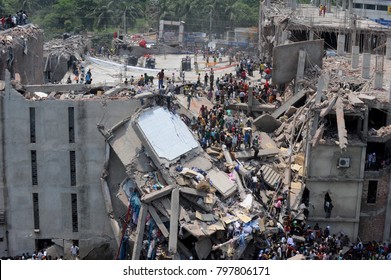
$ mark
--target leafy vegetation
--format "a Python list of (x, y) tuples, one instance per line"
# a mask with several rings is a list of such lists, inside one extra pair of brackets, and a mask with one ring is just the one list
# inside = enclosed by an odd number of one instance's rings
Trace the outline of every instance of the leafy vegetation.
[(29, 20), (41, 26), (50, 37), (67, 32), (77, 33), (87, 31), (93, 31), (102, 32), (121, 29), (121, 33), (129, 28), (135, 31), (146, 31), (158, 28), (158, 22), (162, 19), (166, 20), (185, 21), (185, 31), (211, 32), (215, 34), (221, 34), (234, 27), (248, 27), (257, 25), (259, 0), (111, 0), (0, 0), (0, 15), (12, 14), (21, 9), (26, 11), (29, 16)]

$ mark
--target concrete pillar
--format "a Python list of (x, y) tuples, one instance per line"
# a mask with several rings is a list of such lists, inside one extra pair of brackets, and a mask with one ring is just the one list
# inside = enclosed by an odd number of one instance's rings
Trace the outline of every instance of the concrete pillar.
[(353, 69), (357, 69), (359, 66), (359, 46), (353, 46), (352, 49), (352, 53), (351, 68)]
[(326, 12), (328, 12), (328, 13), (332, 12), (331, 8), (332, 10), (332, 5), (331, 0), (327, 0), (326, 3)]
[(374, 89), (382, 89), (383, 87), (383, 71), (378, 71), (380, 72), (375, 72), (374, 87)]
[(339, 56), (343, 56), (345, 53), (345, 38), (346, 38), (344, 34), (339, 34), (337, 40), (337, 55)]
[(281, 36), (280, 45), (284, 45), (286, 42), (288, 38), (288, 32), (289, 31), (285, 30), (281, 32)]
[(391, 59), (391, 38), (387, 38), (386, 49), (386, 59)]
[(371, 60), (371, 54), (369, 53), (363, 53), (362, 76), (363, 79), (368, 79), (370, 78)]
[(178, 40), (179, 42), (183, 42), (184, 32), (184, 24), (181, 20), (179, 27), (179, 33)]
[(346, 9), (346, 0), (342, 0), (342, 11), (345, 11)]
[(266, 6), (269, 10), (271, 5), (271, 0), (266, 0)]
[(303, 79), (304, 78), (304, 74), (306, 57), (306, 51), (304, 50), (300, 50), (299, 53), (297, 70), (295, 82), (295, 95), (298, 91), (298, 87), (297, 82)]
[(315, 31), (311, 30), (309, 32), (309, 40), (314, 40), (314, 32)]

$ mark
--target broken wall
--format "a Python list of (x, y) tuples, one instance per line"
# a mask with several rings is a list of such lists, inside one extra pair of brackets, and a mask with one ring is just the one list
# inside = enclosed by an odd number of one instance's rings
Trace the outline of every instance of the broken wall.
[[(44, 73), (42, 61), (43, 61), (43, 46), (44, 40), (43, 31), (38, 29), (26, 26), (25, 28), (16, 28), (11, 32), (6, 32), (7, 36), (11, 36), (12, 40), (4, 46), (0, 47), (0, 80), (4, 80), (5, 74), (5, 69), (7, 69), (7, 62), (11, 50), (14, 60), (10, 69), (9, 70), (14, 78), (16, 73), (19, 73), (22, 84), (42, 84), (44, 81)], [(10, 50), (7, 46), (12, 46)], [(0, 36), (4, 34), (3, 31)]]
[[(336, 233), (342, 231), (349, 235), (350, 238), (356, 239), (358, 234), (358, 224), (360, 217), (360, 210), (363, 180), (364, 174), (365, 154), (366, 148), (364, 144), (360, 145), (350, 146), (343, 153), (337, 145), (319, 145), (315, 148), (311, 149), (309, 161), (307, 187), (310, 192), (309, 199), (310, 206), (309, 211), (309, 221), (313, 223), (317, 222), (321, 225), (327, 226), (334, 223), (334, 228), (331, 233)], [(326, 213), (324, 209), (325, 194), (328, 192), (332, 200), (333, 207), (330, 218), (326, 218)], [(339, 167), (339, 158), (349, 158), (350, 162), (349, 167)]]
[[(388, 200), (390, 181), (390, 167), (379, 172), (374, 171), (370, 172), (366, 172), (366, 177), (364, 183), (362, 194), (361, 207), (360, 221), (359, 234), (360, 239), (364, 241), (370, 241), (375, 240), (377, 241), (386, 240), (390, 237), (383, 236), (384, 232), (385, 223)], [(373, 181), (377, 182), (377, 186), (376, 197), (375, 203), (368, 203), (368, 189), (369, 181)]]
[(298, 64), (299, 50), (305, 50), (307, 54), (306, 59), (306, 65), (310, 65), (312, 66), (316, 65), (322, 68), (322, 64), (324, 48), (324, 40), (316, 40), (312, 41), (308, 41), (293, 43), (285, 45), (274, 47), (273, 52), (273, 84), (281, 84), (289, 82), (296, 77)]
[[(6, 120), (12, 119), (12, 123), (3, 121), (4, 130), (4, 159), (7, 164), (4, 169), (7, 180), (7, 223), (9, 252), (0, 251), (0, 256), (7, 255), (15, 255), (35, 251), (35, 239), (50, 239), (79, 240), (81, 258), (88, 255), (91, 250), (104, 244), (109, 244), (113, 250), (117, 250), (102, 194), (100, 179), (105, 158), (105, 142), (95, 125), (102, 122), (106, 128), (110, 128), (130, 114), (134, 113), (139, 106), (139, 100), (107, 100), (103, 102), (99, 100), (43, 100), (34, 102), (27, 100), (17, 92), (12, 91), (11, 95), (4, 97), (3, 113)], [(40, 229), (39, 233), (34, 233), (34, 222), (31, 212), (24, 209), (33, 209), (32, 193), (38, 193), (39, 199), (39, 209)], [(75, 133), (75, 143), (69, 143), (68, 107), (74, 107)], [(77, 194), (77, 207), (78, 231), (74, 232), (72, 222), (72, 209), (71, 194)], [(76, 163), (76, 185), (72, 187), (70, 179), (70, 151), (75, 151)], [(37, 153), (37, 169), (38, 185), (32, 185), (32, 172), (31, 153), (32, 149)], [(35, 121), (36, 143), (30, 143), (30, 108), (35, 108)]]

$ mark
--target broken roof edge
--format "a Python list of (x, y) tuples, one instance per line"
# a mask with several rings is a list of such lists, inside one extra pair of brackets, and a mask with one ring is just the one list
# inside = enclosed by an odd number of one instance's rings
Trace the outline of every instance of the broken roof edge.
[[(137, 135), (141, 141), (147, 152), (149, 156), (157, 167), (163, 167), (168, 169), (170, 166), (178, 162), (181, 158), (185, 157), (190, 160), (197, 156), (201, 153), (202, 149), (199, 145), (191, 149), (176, 157), (171, 160), (163, 157), (160, 157), (154, 148), (152, 143), (149, 141), (148, 137), (144, 132), (139, 123), (141, 115), (148, 112), (161, 108), (157, 106), (153, 106), (141, 110), (136, 113), (132, 119), (132, 125)], [(194, 138), (194, 141), (198, 142)]]

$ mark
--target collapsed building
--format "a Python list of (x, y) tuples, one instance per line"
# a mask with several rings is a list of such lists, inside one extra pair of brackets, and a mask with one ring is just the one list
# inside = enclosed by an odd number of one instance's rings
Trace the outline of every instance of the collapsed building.
[[(3, 255), (15, 255), (49, 246), (54, 247), (58, 255), (67, 255), (72, 244), (79, 244), (81, 259), (138, 259), (157, 258), (162, 259), (215, 258), (252, 259), (259, 249), (266, 247), (269, 234), (283, 231), (285, 223), (292, 219), (331, 228), (333, 233), (343, 232), (352, 240), (390, 240), (391, 223), (390, 160), (390, 91), (385, 78), (390, 69), (388, 57), (383, 61), (380, 56), (371, 62), (370, 55), (354, 53), (350, 56), (340, 49), (340, 55), (323, 59), (324, 40), (278, 44), (273, 47), (273, 83), (281, 86), (280, 105), (264, 104), (253, 96), (253, 88), (249, 90), (248, 103), (233, 103), (226, 108), (254, 116), (253, 128), (262, 138), (258, 159), (247, 149), (231, 153), (223, 146), (213, 146), (205, 150), (200, 147), (198, 140), (186, 125), (187, 119), (198, 113), (185, 110), (186, 99), (179, 95), (176, 102), (183, 105), (176, 115), (164, 108), (165, 101), (158, 95), (147, 92), (136, 94), (132, 91), (106, 87), (93, 88), (85, 85), (28, 85), (29, 80), (11, 81), (11, 74), (5, 72), (1, 90), (0, 148), (0, 249)], [(255, 194), (249, 186), (248, 175), (262, 173), (266, 188)], [(286, 202), (280, 215), (273, 215), (274, 202), (280, 196)], [(43, 65), (53, 65), (49, 57)], [(72, 57), (67, 55), (61, 67)], [(303, 237), (293, 236), (300, 242)], [(334, 207), (324, 207), (330, 202)]]

